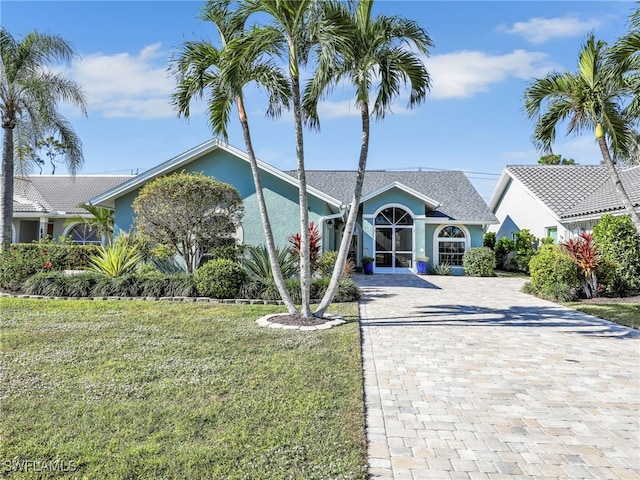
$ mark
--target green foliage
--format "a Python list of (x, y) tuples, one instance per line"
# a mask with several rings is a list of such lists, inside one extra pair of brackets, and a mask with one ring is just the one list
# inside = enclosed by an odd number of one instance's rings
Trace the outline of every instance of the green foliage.
[(614, 216), (606, 213), (593, 228), (594, 240), (603, 258), (609, 261), (609, 265), (615, 264), (616, 268), (605, 285), (607, 292), (623, 296), (640, 290), (640, 236), (634, 227), (628, 215)]
[(569, 159), (565, 158), (560, 155), (552, 154), (547, 154), (549, 155), (544, 155), (539, 158), (538, 164), (545, 165), (576, 165), (575, 160), (571, 158)]
[(463, 266), (466, 274), (471, 276), (488, 277), (494, 276), (494, 272), (496, 264), (496, 260), (495, 253), (489, 247), (473, 247), (465, 251), (463, 255)]
[(555, 245), (544, 245), (531, 260), (530, 267), (531, 281), (527, 291), (541, 297), (554, 301), (570, 301), (576, 297), (576, 293), (580, 286), (577, 267), (575, 263), (570, 256), (561, 250), (561, 248)]
[[(320, 254), (321, 246), (321, 235), (317, 225), (312, 221), (309, 225), (309, 241), (310, 263), (310, 268), (311, 272), (315, 272), (317, 268), (317, 261)], [(291, 250), (296, 258), (300, 258), (301, 238), (300, 232), (295, 234), (291, 235), (287, 239), (291, 246)]]
[(185, 261), (188, 272), (193, 272), (198, 266), (204, 254), (224, 241), (232, 238), (244, 213), (243, 203), (237, 190), (232, 186), (202, 174), (180, 172), (156, 179), (146, 184), (133, 202), (133, 208), (136, 215), (135, 222), (137, 232), (152, 243), (166, 245), (180, 254)]
[(90, 272), (86, 272), (69, 275), (62, 272), (41, 272), (32, 276), (24, 282), (23, 291), (27, 294), (60, 297), (91, 297), (98, 282), (102, 276), (98, 274)]
[(494, 232), (486, 232), (483, 237), (483, 246), (491, 249), (492, 250), (494, 249), (496, 242), (496, 233)]
[(506, 237), (500, 237), (496, 242), (494, 247), (494, 251), (496, 255), (496, 266), (498, 269), (505, 270), (507, 269), (507, 258), (510, 252), (514, 251), (515, 247), (515, 243), (513, 240)]
[(536, 248), (538, 241), (536, 237), (527, 229), (523, 229), (515, 234), (516, 236), (514, 247), (516, 255), (514, 260), (520, 271), (527, 273), (529, 273), (529, 264), (533, 256), (536, 252)]
[(233, 261), (238, 263), (242, 263), (245, 253), (246, 246), (233, 243), (234, 244), (218, 246), (212, 249), (206, 256), (209, 260), (220, 259), (225, 259)]
[[(273, 280), (273, 273), (267, 249), (262, 245), (255, 246), (251, 245), (246, 247), (246, 256), (244, 259), (244, 266), (250, 276), (264, 281)], [(298, 272), (297, 258), (292, 253), (290, 249), (284, 249), (276, 248), (276, 253), (282, 274), (285, 279), (294, 277)]]
[[(326, 251), (321, 254), (316, 263), (316, 272), (323, 277), (330, 277), (333, 272), (339, 252), (337, 251)], [(344, 278), (351, 276), (355, 269), (355, 265), (351, 259), (347, 259), (342, 276)]]
[(445, 262), (434, 265), (429, 268), (429, 274), (435, 275), (446, 276), (450, 275), (451, 273), (451, 267), (449, 263)]
[(601, 262), (601, 258), (593, 241), (593, 233), (582, 232), (576, 239), (572, 238), (562, 244), (562, 246), (576, 264), (580, 281), (585, 298), (594, 298), (598, 293), (598, 281), (596, 273), (598, 267)]
[[(271, 301), (276, 301), (281, 299), (280, 295), (273, 280), (266, 280), (255, 277), (248, 277), (240, 289), (240, 297), (248, 299), (259, 299)], [(334, 299), (335, 302), (350, 302), (357, 301), (360, 297), (360, 291), (357, 285), (349, 278), (343, 278), (340, 281), (336, 295)], [(312, 280), (310, 291), (310, 298), (315, 299), (320, 299), (325, 293), (329, 285), (330, 278), (326, 277), (319, 277)], [(299, 302), (301, 298), (300, 282), (298, 278), (290, 278), (285, 281), (285, 285), (294, 302)]]
[(91, 263), (90, 270), (113, 277), (120, 276), (132, 272), (141, 258), (137, 250), (136, 246), (130, 246), (125, 242), (116, 242), (111, 247), (100, 247), (98, 254), (91, 257)]
[(217, 298), (221, 299), (230, 298), (234, 298), (238, 295), (239, 289), (246, 277), (246, 273), (242, 266), (237, 263), (230, 260), (222, 259), (217, 259), (208, 262), (196, 270), (194, 277), (194, 282), (198, 293), (202, 296)]

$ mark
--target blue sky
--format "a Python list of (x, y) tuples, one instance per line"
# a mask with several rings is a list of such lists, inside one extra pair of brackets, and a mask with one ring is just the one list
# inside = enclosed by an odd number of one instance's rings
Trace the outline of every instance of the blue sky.
[[(374, 11), (413, 18), (425, 28), (435, 44), (425, 62), (432, 78), (432, 89), (426, 101), (415, 110), (406, 110), (407, 96), (403, 94), (384, 121), (373, 123), (368, 169), (443, 169), (464, 170), (482, 195), (488, 199), (505, 164), (536, 164), (540, 155), (531, 144), (532, 123), (522, 111), (522, 93), (529, 82), (554, 70), (575, 70), (578, 50), (589, 32), (595, 32), (596, 38), (611, 42), (625, 32), (627, 20), (636, 3), (609, 1), (425, 1), (377, 0)], [(71, 42), (81, 57), (65, 70), (86, 92), (89, 108), (87, 119), (68, 107), (62, 109), (83, 141), (85, 161), (81, 174), (142, 172), (210, 138), (202, 104), (194, 104), (190, 121), (177, 118), (168, 101), (176, 83), (167, 72), (168, 58), (184, 41), (205, 38), (216, 40), (214, 27), (196, 17), (204, 2), (179, 1), (41, 1), (1, 0), (0, 23), (18, 38), (32, 30), (60, 35)], [(348, 87), (338, 89), (320, 106), (321, 132), (305, 132), (306, 165), (308, 169), (355, 169), (360, 145), (360, 120)], [(264, 117), (265, 97), (259, 90), (248, 93), (247, 104), (257, 157), (281, 169), (296, 169), (294, 127), (290, 113), (275, 121)], [(599, 151), (591, 136), (567, 137), (560, 131), (553, 151), (583, 164), (599, 164)], [(234, 117), (229, 129), (229, 143), (243, 150), (242, 135)]]

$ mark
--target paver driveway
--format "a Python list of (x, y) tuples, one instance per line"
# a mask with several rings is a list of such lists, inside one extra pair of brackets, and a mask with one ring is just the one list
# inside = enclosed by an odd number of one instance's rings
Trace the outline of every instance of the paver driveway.
[(522, 279), (388, 275), (358, 276), (357, 280), (364, 292), (361, 309), (369, 465), (372, 478), (389, 479), (640, 479), (640, 333), (521, 293)]

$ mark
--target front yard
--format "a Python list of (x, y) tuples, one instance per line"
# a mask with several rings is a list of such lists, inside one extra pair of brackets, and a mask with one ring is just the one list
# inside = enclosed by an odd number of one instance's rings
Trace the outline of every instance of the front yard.
[(591, 303), (585, 302), (574, 302), (565, 304), (569, 307), (583, 312), (592, 315), (623, 325), (637, 329), (640, 329), (640, 302), (632, 303), (627, 303), (617, 302), (607, 303), (608, 299), (602, 298), (600, 302), (595, 302)]
[(351, 322), (338, 328), (313, 332), (287, 331), (257, 327), (255, 319), (265, 314), (281, 311), (281, 307), (133, 301), (67, 301), (2, 298), (0, 304), (3, 385), (0, 401), (0, 458), (3, 478), (106, 478), (275, 479), (366, 478), (366, 447), (357, 304), (335, 304), (333, 311)]

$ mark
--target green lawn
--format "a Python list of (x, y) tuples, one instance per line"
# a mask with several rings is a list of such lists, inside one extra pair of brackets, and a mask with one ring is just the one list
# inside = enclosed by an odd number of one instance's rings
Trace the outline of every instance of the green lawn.
[(596, 304), (591, 304), (575, 302), (565, 304), (565, 305), (588, 314), (634, 328), (640, 329), (640, 304), (622, 303)]
[[(351, 322), (337, 328), (315, 332), (285, 331), (257, 327), (254, 320), (264, 314), (282, 311), (280, 307), (132, 301), (63, 301), (2, 298), (0, 302), (0, 335), (3, 379), (0, 397), (0, 478), (173, 479), (366, 479), (366, 451), (360, 346), (356, 304), (339, 304), (333, 309)], [(36, 473), (44, 464), (65, 471)]]

